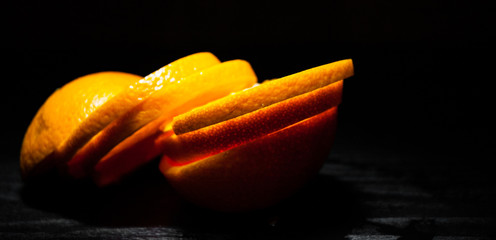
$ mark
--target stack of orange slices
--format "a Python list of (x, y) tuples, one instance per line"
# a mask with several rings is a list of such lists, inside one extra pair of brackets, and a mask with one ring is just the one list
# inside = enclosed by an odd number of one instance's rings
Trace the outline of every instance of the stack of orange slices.
[(37, 112), (25, 135), (21, 151), (20, 163), (22, 176), (28, 181), (56, 169), (60, 173), (77, 179), (92, 178), (97, 185), (104, 186), (117, 182), (137, 168), (162, 155), (160, 169), (171, 184), (187, 199), (199, 205), (225, 211), (239, 211), (266, 207), (276, 203), (294, 192), (319, 170), (332, 145), (336, 128), (337, 108), (341, 100), (343, 80), (353, 75), (353, 65), (351, 60), (343, 60), (324, 65), (281, 78), (257, 84), (257, 78), (249, 63), (242, 60), (220, 61), (211, 53), (201, 52), (179, 59), (143, 78), (136, 75), (119, 72), (104, 72), (86, 75), (70, 82), (52, 94)]

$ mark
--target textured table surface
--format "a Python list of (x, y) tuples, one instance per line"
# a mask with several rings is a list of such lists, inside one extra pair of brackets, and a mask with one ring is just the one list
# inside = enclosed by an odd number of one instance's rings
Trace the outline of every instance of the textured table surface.
[(164, 238), (183, 239), (251, 239), (256, 238), (343, 239), (490, 239), (495, 236), (495, 186), (489, 182), (491, 178), (489, 172), (472, 165), (467, 161), (437, 158), (430, 160), (406, 152), (375, 148), (364, 145), (356, 146), (353, 151), (338, 144), (318, 176), (293, 197), (272, 208), (250, 213), (232, 214), (214, 212), (193, 206), (176, 195), (153, 164), (141, 170), (120, 185), (105, 189), (98, 189), (88, 184), (45, 182), (41, 184), (26, 185), (20, 179), (17, 162), (13, 156), (2, 156), (0, 168), (0, 239), (44, 239), (48, 238), (67, 239), (160, 239)]

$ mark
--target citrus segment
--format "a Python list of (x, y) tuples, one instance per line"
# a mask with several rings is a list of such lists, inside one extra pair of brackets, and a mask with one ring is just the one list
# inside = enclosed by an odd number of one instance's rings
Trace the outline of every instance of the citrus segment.
[(272, 81), (268, 81), (255, 88), (249, 89), (208, 104), (206, 106), (196, 109), (177, 117), (174, 121), (173, 130), (178, 135), (220, 122), (239, 116), (284, 100), (316, 89), (337, 81), (344, 79), (353, 75), (353, 65), (351, 59), (346, 59), (310, 69), (297, 73)]
[[(103, 157), (101, 163), (96, 169), (96, 176), (103, 176), (108, 179), (110, 175), (120, 176), (145, 163), (160, 153), (144, 147), (140, 142), (149, 136), (153, 136), (163, 131), (160, 126), (170, 122), (175, 115), (188, 111), (193, 108), (225, 96), (233, 92), (242, 90), (256, 83), (257, 79), (249, 63), (242, 60), (231, 60), (209, 68), (181, 79), (181, 83), (169, 86), (161, 92), (157, 92), (115, 121), (97, 135), (75, 155), (73, 159), (68, 163), (70, 174), (74, 176), (85, 176), (93, 171), (93, 165)], [(108, 157), (104, 156), (114, 147), (139, 128), (143, 128), (129, 140), (122, 143), (122, 147), (118, 147)], [(123, 165), (126, 161), (126, 171), (119, 172), (114, 166)], [(153, 123), (150, 127), (142, 126), (148, 123)], [(140, 156), (135, 151), (141, 151), (144, 153)], [(134, 143), (141, 147), (133, 148)], [(151, 121), (158, 118), (155, 122)]]
[[(142, 77), (132, 74), (117, 72), (101, 72), (84, 76), (73, 80), (54, 92), (45, 102), (38, 111), (29, 126), (25, 135), (21, 149), (20, 162), (21, 172), (24, 178), (30, 175), (42, 172), (56, 164), (58, 158), (59, 152), (64, 151), (63, 148), (74, 144), (73, 142), (81, 126), (85, 126), (89, 131), (100, 128), (105, 125), (113, 118), (121, 112), (124, 107), (122, 104), (116, 104), (108, 105), (107, 103), (126, 90), (134, 81), (138, 81)], [(87, 135), (78, 137), (84, 139)], [(46, 162), (42, 160), (49, 158)], [(43, 164), (36, 168), (43, 161)], [(96, 118), (92, 115), (99, 116)]]
[(173, 135), (170, 137), (164, 137), (160, 144), (165, 155), (177, 162), (188, 162), (203, 158), (207, 156), (216, 154), (256, 138), (278, 130), (324, 111), (339, 104), (341, 100), (342, 93), (343, 81), (338, 81), (322, 88), (291, 98), (229, 120), (225, 121), (187, 133), (179, 135)]
[(266, 207), (273, 204), (286, 197), (302, 186), (309, 178), (317, 173), (326, 158), (332, 144), (337, 122), (337, 107), (334, 107), (310, 118), (255, 140), (201, 160), (186, 164), (177, 163), (164, 155), (159, 168), (171, 184), (175, 188), (186, 198), (199, 205), (210, 208), (225, 211), (238, 211), (249, 210)]

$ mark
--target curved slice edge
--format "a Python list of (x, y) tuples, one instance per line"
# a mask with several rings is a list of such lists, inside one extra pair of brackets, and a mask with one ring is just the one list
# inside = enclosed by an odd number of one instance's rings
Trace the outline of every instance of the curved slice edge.
[(257, 209), (269, 206), (287, 197), (304, 185), (306, 181), (318, 172), (326, 158), (332, 146), (337, 124), (337, 106), (324, 112), (288, 127), (276, 132), (259, 138), (253, 141), (193, 163), (178, 163), (164, 155), (160, 163), (159, 168), (171, 184), (175, 188), (188, 200), (198, 205), (224, 211), (241, 211)]
[(204, 158), (207, 156), (213, 155), (273, 132), (305, 119), (311, 117), (339, 104), (342, 97), (343, 81), (341, 80), (324, 87), (286, 100), (241, 116), (219, 123), (194, 131), (179, 135), (173, 135), (169, 137), (165, 137), (160, 144), (164, 154), (170, 158), (177, 162), (189, 162)]
[(345, 79), (354, 75), (354, 69), (352, 59), (345, 59), (309, 69), (277, 79), (265, 82), (257, 87), (248, 89), (225, 98), (214, 101), (201, 108), (195, 109), (174, 119), (173, 130), (178, 135), (182, 134), (237, 117), (256, 110), (314, 90), (325, 86), (340, 80)]

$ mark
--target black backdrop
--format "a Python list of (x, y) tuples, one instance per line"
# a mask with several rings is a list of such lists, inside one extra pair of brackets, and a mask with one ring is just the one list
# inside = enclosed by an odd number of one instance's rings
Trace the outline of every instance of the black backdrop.
[[(7, 156), (2, 161), (16, 161), (24, 132), (38, 108), (54, 89), (81, 75), (104, 70), (115, 70), (145, 75), (175, 59), (199, 51), (211, 51), (222, 60), (241, 58), (251, 63), (260, 80), (275, 78), (344, 58), (353, 58), (357, 74), (345, 82), (345, 93), (340, 115), (340, 129), (336, 141), (336, 151), (345, 154), (351, 152), (360, 145), (380, 153), (399, 152), (414, 156), (420, 165), (452, 164), (461, 166), (457, 170), (470, 168), (488, 180), (491, 174), (490, 161), (494, 148), (494, 139), (490, 130), (493, 120), (494, 103), (491, 86), (494, 57), (492, 18), (489, 5), (475, 1), (312, 1), (281, 2), (271, 1), (101, 1), (97, 2), (77, 1), (20, 1), (4, 4), (2, 11), (2, 87), (2, 156)], [(458, 174), (446, 173), (455, 178)]]
[(489, 7), (481, 3), (452, 1), (410, 1), (398, 3), (390, 1), (312, 1), (302, 2), (200, 1), (105, 1), (96, 3), (56, 1), (45, 2), (19, 1), (4, 8), (2, 50), (5, 62), (3, 85), (7, 87), (3, 96), (4, 113), (15, 117), (1, 119), (10, 125), (8, 132), (15, 130), (15, 135), (1, 140), (11, 149), (19, 149), (20, 133), (25, 129), (36, 110), (54, 89), (81, 75), (104, 70), (116, 70), (145, 75), (175, 59), (199, 51), (211, 51), (222, 60), (239, 58), (249, 60), (261, 80), (279, 77), (308, 68), (344, 58), (354, 58), (357, 76), (346, 82), (345, 98), (341, 124), (377, 137), (388, 136), (395, 139), (392, 143), (410, 142), (421, 150), (458, 154), (489, 151), (494, 142), (489, 135), (492, 100), (490, 87), (494, 48), (491, 42), (493, 34)]

